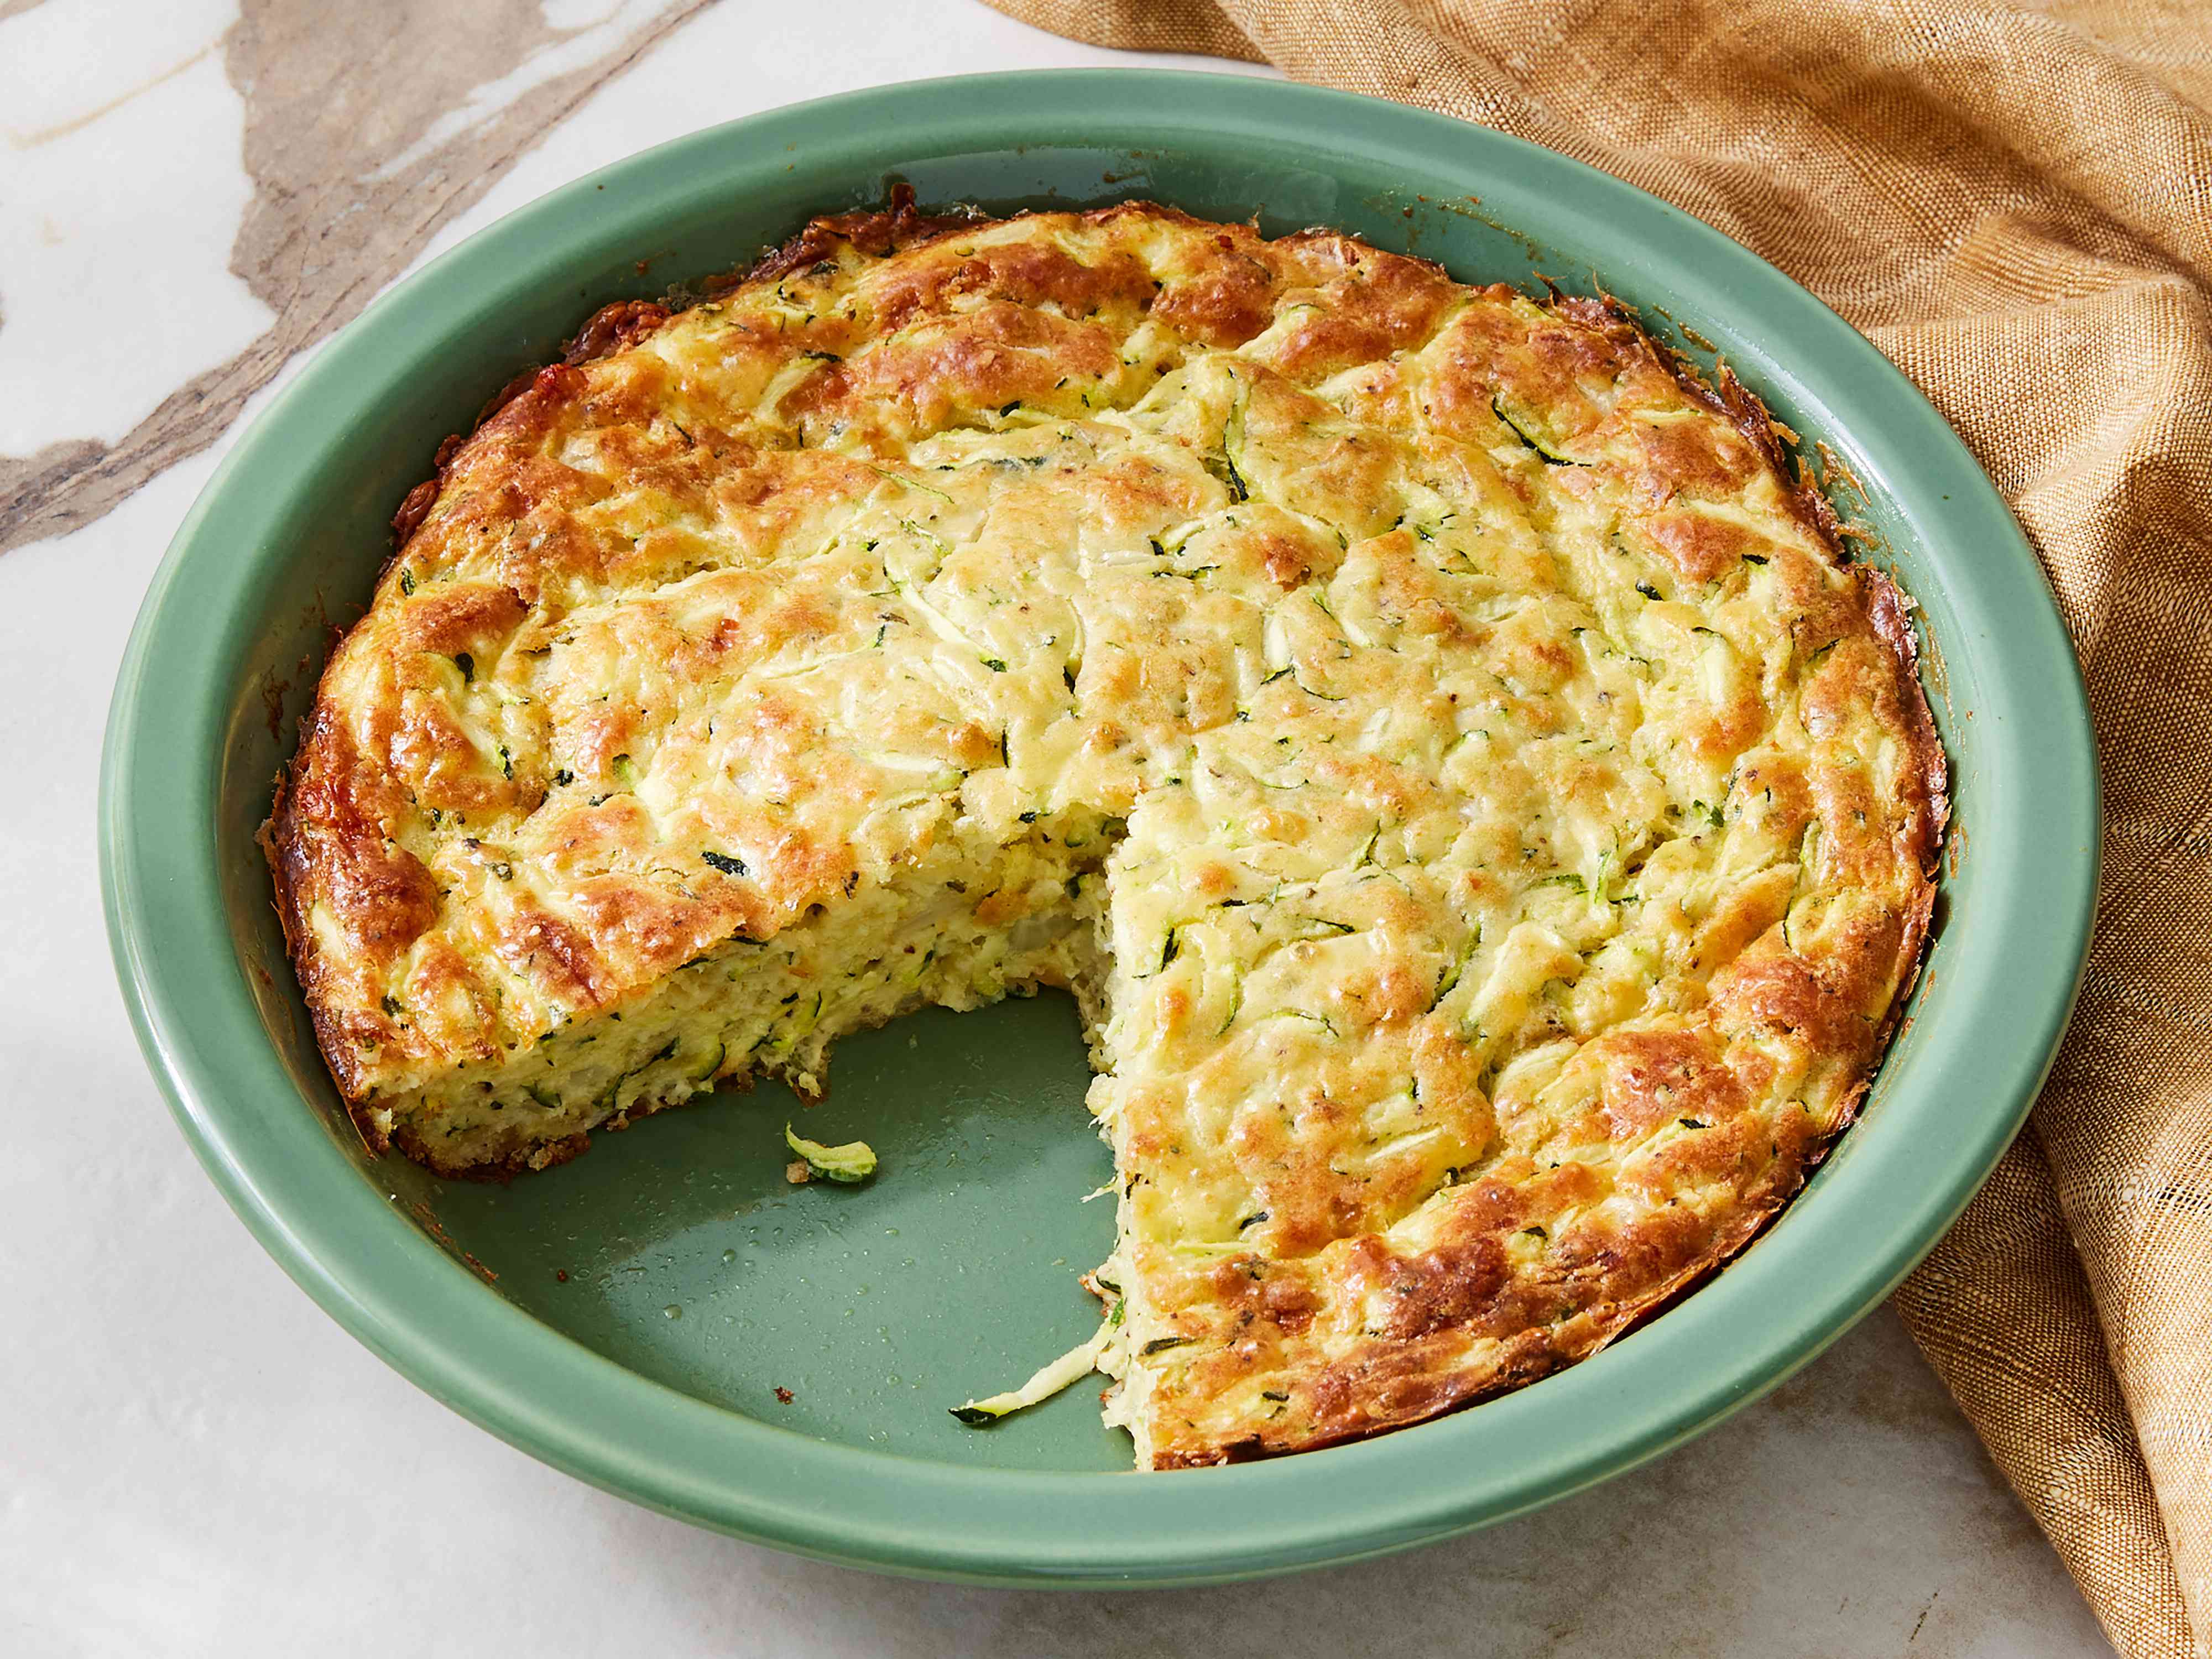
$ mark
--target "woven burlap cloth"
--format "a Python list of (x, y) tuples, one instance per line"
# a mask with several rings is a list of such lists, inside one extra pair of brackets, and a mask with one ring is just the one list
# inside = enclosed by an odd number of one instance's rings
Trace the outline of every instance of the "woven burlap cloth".
[(1901, 1315), (2125, 1656), (2205, 1655), (2212, 1632), (2212, 0), (1000, 0), (991, 2), (1018, 19), (1094, 44), (1272, 62), (1294, 78), (1415, 103), (1540, 143), (1658, 194), (1749, 246), (1838, 309), (1912, 378), (1963, 435), (2011, 503), (2045, 562), (2088, 681), (2106, 795), (2098, 937), (2072, 1030), (2026, 1133), (1954, 1230), (1896, 1297)]

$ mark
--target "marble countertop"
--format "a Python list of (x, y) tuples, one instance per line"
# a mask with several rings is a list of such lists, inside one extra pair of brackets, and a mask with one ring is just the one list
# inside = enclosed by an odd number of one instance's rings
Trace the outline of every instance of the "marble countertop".
[(1027, 30), (969, 1), (832, 0), (777, 9), (740, 0), (483, 0), (458, 25), (437, 0), (387, 8), (207, 0), (0, 0), (0, 755), (13, 784), (0, 823), (0, 1097), (9, 1109), (0, 1188), (0, 1650), (14, 1655), (575, 1652), (846, 1654), (1320, 1654), (2075, 1655), (2109, 1651), (2070, 1582), (1887, 1308), (1766, 1400), (1655, 1466), (1512, 1523), (1387, 1561), (1244, 1587), (1136, 1594), (1000, 1592), (898, 1583), (732, 1543), (570, 1481), (464, 1422), (384, 1366), (318, 1311), (253, 1244), (195, 1165), (139, 1060), (112, 979), (101, 924), (93, 836), (97, 762), (108, 693), (133, 611), (170, 534), (237, 432), (307, 353), (398, 275), (547, 189), (652, 143), (754, 110), (846, 88), (960, 71), (1131, 61)]

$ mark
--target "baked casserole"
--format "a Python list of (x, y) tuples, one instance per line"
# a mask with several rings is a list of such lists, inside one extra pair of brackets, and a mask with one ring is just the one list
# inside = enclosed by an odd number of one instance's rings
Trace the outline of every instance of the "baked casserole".
[(561, 362), (520, 380), (402, 507), (399, 548), (331, 660), (265, 833), (288, 940), (331, 1072), (365, 1136), (448, 1175), (516, 1174), (574, 1157), (593, 1131), (763, 1074), (818, 1093), (834, 1038), (928, 1003), (963, 1009), (1052, 985), (1078, 998), (1097, 1071), (1088, 1100), (1116, 1161), (1119, 1243), (1096, 1272), (1107, 1410), (1152, 1469), (1303, 1450), (1423, 1420), (1584, 1358), (1728, 1261), (1790, 1200), (1856, 1109), (1927, 938), (1945, 810), (1945, 765), (1918, 683), (1905, 599), (1878, 570), (1844, 557), (1829, 504), (1794, 471), (1767, 411), (1724, 370), (1708, 386), (1611, 301), (1459, 285), (1435, 266), (1321, 230), (1277, 239), (1145, 204), (996, 220), (922, 216), (902, 194), (884, 211), (822, 219), (744, 277), (678, 309), (629, 301), (594, 316)]

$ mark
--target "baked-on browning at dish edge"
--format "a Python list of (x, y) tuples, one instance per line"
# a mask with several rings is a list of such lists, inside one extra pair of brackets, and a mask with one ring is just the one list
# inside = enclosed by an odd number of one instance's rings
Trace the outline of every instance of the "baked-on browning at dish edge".
[(1121, 1238), (1091, 1281), (1108, 1307), (1109, 1411), (1154, 1468), (1297, 1450), (1411, 1424), (1583, 1358), (1736, 1252), (1791, 1196), (1856, 1109), (1927, 934), (1944, 775), (1896, 589), (1841, 555), (1826, 502), (1793, 477), (1764, 409), (1725, 374), (1709, 390), (1608, 301), (1457, 286), (1435, 267), (1320, 231), (1276, 240), (1144, 204), (996, 222), (922, 218), (902, 198), (888, 212), (827, 220), (706, 303), (604, 310), (561, 362), (520, 382), (401, 511), (402, 545), (329, 666), (267, 832), (287, 933), (329, 1065), (365, 1133), (447, 1173), (514, 1172), (574, 1155), (590, 1131), (763, 1072), (817, 1090), (833, 1037), (928, 1001), (963, 1008), (1046, 983), (1075, 990), (1100, 1069), (1090, 1102), (1117, 1160)]

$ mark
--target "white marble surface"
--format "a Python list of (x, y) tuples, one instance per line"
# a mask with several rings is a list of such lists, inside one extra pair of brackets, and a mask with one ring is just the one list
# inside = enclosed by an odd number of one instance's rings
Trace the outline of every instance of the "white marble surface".
[[(224, 1208), (172, 1127), (130, 1037), (101, 933), (92, 828), (104, 706), (133, 609), (172, 530), (228, 447), (228, 434), (82, 531), (0, 555), (0, 755), (10, 787), (0, 818), (0, 1653), (17, 1656), (555, 1652), (850, 1654), (1322, 1654), (2075, 1655), (2108, 1651), (2073, 1587), (1886, 1309), (1771, 1399), (1651, 1468), (1515, 1523), (1393, 1560), (1249, 1587), (1138, 1595), (993, 1592), (894, 1583), (724, 1540), (625, 1505), (542, 1467), (450, 1414), (361, 1349), (289, 1285)], [(0, 3), (0, 458), (79, 437), (112, 441), (186, 378), (241, 348), (270, 317), (229, 268), (231, 238), (251, 186), (240, 163), (240, 105), (214, 45), (231, 20), (223, 0)], [(587, 100), (431, 245), (434, 252), (554, 185), (649, 143), (757, 108), (852, 87), (959, 70), (1126, 61), (1035, 33), (965, 1), (767, 7), (731, 0), (690, 21)], [(552, 72), (557, 46), (469, 95), (464, 122)], [(623, 10), (609, 0), (546, 0), (550, 22), (587, 33)], [(123, 320), (118, 337), (56, 329), (89, 300)]]
[[(251, 188), (239, 161), (243, 109), (216, 48), (234, 8), (218, 0), (178, 0), (155, 7), (126, 0), (83, 0), (83, 3), (44, 4), (0, 24), (0, 454), (22, 455), (58, 438), (118, 439), (178, 385), (240, 349), (267, 328), (273, 316), (228, 268), (229, 248)], [(105, 319), (96, 331), (76, 325), (87, 314)], [(60, 352), (51, 343), (66, 331), (71, 345)], [(148, 282), (149, 257), (160, 279)]]

